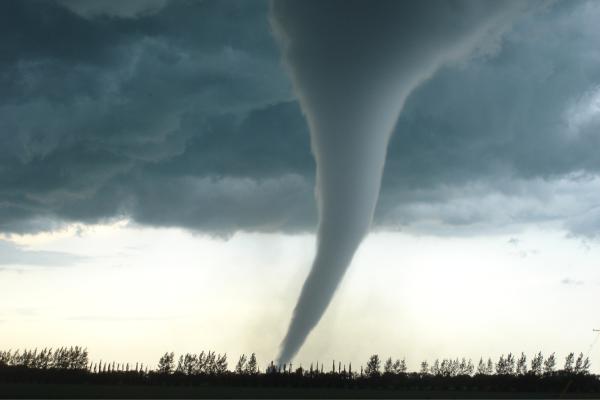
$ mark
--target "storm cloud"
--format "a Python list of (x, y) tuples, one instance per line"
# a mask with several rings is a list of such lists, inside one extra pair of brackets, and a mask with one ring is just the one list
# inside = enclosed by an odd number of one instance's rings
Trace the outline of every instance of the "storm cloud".
[[(153, 7), (88, 9), (63, 2), (30, 1), (0, 2), (0, 215), (0, 232), (12, 233), (52, 230), (71, 222), (95, 223), (122, 217), (153, 226), (177, 226), (218, 234), (230, 234), (238, 230), (295, 232), (315, 229), (316, 213), (313, 195), (315, 167), (310, 150), (308, 129), (281, 63), (281, 56), (269, 27), (267, 2), (236, 1), (158, 2)], [(407, 98), (390, 144), (374, 227), (381, 229), (400, 229), (439, 234), (456, 234), (491, 229), (503, 229), (529, 223), (550, 223), (582, 235), (594, 236), (600, 233), (599, 195), (600, 95), (599, 5), (592, 1), (557, 2), (542, 12), (521, 16), (499, 42), (461, 62), (440, 69)]]

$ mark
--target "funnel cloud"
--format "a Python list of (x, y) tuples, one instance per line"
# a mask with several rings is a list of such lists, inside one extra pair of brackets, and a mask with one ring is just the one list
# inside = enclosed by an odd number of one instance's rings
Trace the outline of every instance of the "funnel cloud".
[(271, 22), (282, 49), (284, 60), (310, 129), (311, 146), (316, 162), (316, 197), (319, 213), (316, 255), (310, 272), (301, 291), (286, 335), (281, 345), (279, 360), (283, 364), (293, 358), (324, 313), (343, 277), (359, 245), (369, 230), (379, 193), (389, 138), (406, 99), (416, 87), (446, 63), (458, 61), (494, 40), (524, 8), (524, 2), (484, 2), (476, 0), (420, 1), (310, 1), (274, 0), (271, 4)]

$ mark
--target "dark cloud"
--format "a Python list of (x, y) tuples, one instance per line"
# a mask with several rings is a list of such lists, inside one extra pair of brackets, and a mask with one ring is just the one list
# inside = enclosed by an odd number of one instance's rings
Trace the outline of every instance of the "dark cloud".
[(102, 1), (90, 0), (56, 0), (61, 4), (72, 11), (84, 17), (92, 18), (105, 16), (109, 17), (124, 18), (135, 18), (150, 15), (158, 12), (168, 4), (168, 0), (129, 0), (125, 1), (109, 0)]
[[(101, 7), (91, 2), (72, 4), (33, 0), (0, 2), (0, 232), (29, 232), (54, 229), (70, 221), (95, 222), (130, 216), (137, 223), (164, 226), (180, 226), (223, 234), (238, 230), (311, 230), (317, 217), (313, 197), (315, 167), (310, 151), (307, 125), (293, 96), (268, 24), (266, 2), (230, 1), (168, 1), (144, 10), (144, 3)], [(448, 234), (529, 223), (552, 223), (582, 235), (593, 236), (600, 232), (598, 181), (600, 129), (600, 31), (597, 27), (600, 9), (597, 3), (574, 1), (555, 4), (547, 11), (522, 18), (494, 49), (443, 69), (415, 91), (407, 101), (390, 144), (381, 196), (375, 219), (377, 226)]]
[(311, 229), (315, 222), (313, 210), (312, 185), (307, 183), (302, 177), (295, 175), (288, 175), (275, 178), (255, 180), (248, 178), (164, 178), (142, 179), (135, 188), (136, 197), (130, 215), (138, 222), (158, 226), (179, 226), (195, 229), (201, 229), (221, 235), (226, 235), (238, 230), (281, 231), (294, 231)]
[(598, 117), (599, 108), (596, 103), (596, 118), (591, 118), (575, 128), (572, 114), (582, 111), (569, 111), (574, 107), (589, 107), (589, 92), (596, 92), (600, 84), (600, 67), (591, 63), (590, 58), (600, 57), (600, 52), (591, 45), (600, 38), (599, 30), (581, 23), (584, 10), (578, 8), (566, 10), (562, 6), (543, 16), (530, 16), (505, 37), (503, 45), (498, 54), (488, 59), (477, 59), (458, 67), (444, 69), (415, 92), (401, 116), (394, 136), (390, 157), (393, 171), (418, 171), (422, 173), (387, 177), (391, 184), (423, 185), (428, 183), (436, 185), (441, 181), (460, 183), (494, 175), (515, 176), (525, 178), (552, 178), (579, 170), (596, 173), (600, 168), (600, 159), (593, 150), (600, 142), (600, 136), (592, 133), (600, 127)]

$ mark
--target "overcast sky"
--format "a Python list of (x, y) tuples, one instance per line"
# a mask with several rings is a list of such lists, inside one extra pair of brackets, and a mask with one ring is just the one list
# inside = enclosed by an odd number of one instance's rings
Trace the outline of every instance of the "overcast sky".
[[(266, 1), (35, 1), (0, 1), (0, 283), (0, 347), (86, 344), (95, 358), (154, 361), (164, 350), (193, 351), (206, 348), (231, 354), (256, 351), (264, 362), (274, 357), (313, 255), (316, 222), (315, 163), (310, 148), (308, 128), (269, 25)], [(600, 46), (600, 2), (564, 0), (515, 18), (510, 29), (483, 49), (441, 68), (409, 95), (391, 139), (373, 231), (356, 258), (330, 310), (298, 357), (305, 362), (343, 358), (357, 362), (374, 352), (407, 358), (415, 368), (422, 358), (489, 355), (525, 351), (587, 351), (599, 324), (600, 278)], [(598, 371), (600, 358), (591, 359)]]

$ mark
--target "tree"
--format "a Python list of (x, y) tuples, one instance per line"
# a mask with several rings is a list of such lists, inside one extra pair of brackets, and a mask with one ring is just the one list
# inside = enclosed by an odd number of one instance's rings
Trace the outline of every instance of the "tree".
[(459, 365), (458, 366), (457, 370), (455, 371), (456, 375), (470, 375), (472, 374), (474, 370), (474, 366), (471, 359), (467, 360), (463, 357), (459, 364), (457, 359), (455, 363)]
[(544, 361), (543, 365), (544, 365), (543, 371), (544, 369), (544, 374), (549, 375), (551, 375), (554, 371), (556, 364), (555, 353), (553, 353)]
[(531, 373), (538, 376), (542, 375), (542, 368), (544, 360), (543, 356), (541, 352), (540, 352), (535, 356), (534, 356), (531, 362)]
[(586, 374), (589, 372), (590, 364), (589, 358), (587, 356), (584, 360), (584, 356), (583, 353), (580, 353), (575, 363), (574, 373), (577, 374)]
[(257, 366), (257, 362), (255, 353), (252, 353), (248, 361), (247, 360), (246, 368), (245, 370), (246, 374), (253, 375), (257, 374), (258, 371)]
[(215, 364), (214, 373), (218, 375), (220, 375), (226, 372), (227, 370), (227, 356), (226, 354), (220, 355), (220, 353), (217, 357)]
[(218, 375), (220, 375), (224, 374), (227, 370), (227, 353), (226, 353), (222, 355), (221, 354), (217, 355), (217, 360), (215, 363), (215, 368), (214, 373)]
[(454, 360), (448, 359), (443, 359), (439, 367), (439, 375), (450, 377), (448, 376), (457, 376), (460, 370), (460, 364), (458, 360), (459, 359)]
[(214, 374), (216, 369), (216, 355), (214, 351), (209, 351), (206, 355), (203, 365), (204, 365), (204, 372), (210, 374)]
[(496, 365), (496, 371), (498, 375), (510, 375), (514, 374), (515, 368), (515, 357), (510, 352), (505, 359), (503, 354), (501, 355), (499, 360)]
[(370, 357), (366, 367), (365, 369), (365, 373), (368, 377), (372, 377), (379, 376), (380, 374), (380, 365), (381, 363), (378, 355), (376, 354), (375, 354)]
[(196, 367), (197, 365), (198, 359), (197, 355), (186, 353), (183, 360), (183, 364), (182, 368), (184, 373), (188, 375), (192, 375), (197, 373)]
[(502, 375), (506, 374), (506, 360), (504, 359), (504, 355), (502, 354), (496, 364), (496, 372), (498, 375)]
[[(172, 351), (171, 353), (167, 352), (159, 359), (158, 367), (157, 371), (161, 374), (171, 374), (174, 368), (174, 354)], [(114, 365), (113, 368), (114, 370)]]
[(509, 353), (506, 360), (506, 374), (511, 375), (513, 375), (515, 370), (515, 359), (511, 352)]
[(383, 367), (384, 369), (384, 373), (388, 374), (392, 374), (394, 371), (394, 365), (390, 356), (385, 362)]
[(184, 373), (184, 356), (182, 355), (180, 355), (178, 361), (177, 366), (175, 370), (176, 373)]
[[(591, 364), (588, 356), (580, 363), (579, 369), (575, 371), (577, 372), (575, 373), (582, 374), (588, 374)], [(584, 354), (580, 353), (580, 357), (583, 357), (583, 355)]]
[(235, 369), (235, 373), (240, 375), (245, 373), (246, 372), (245, 370), (247, 359), (245, 354), (242, 354), (239, 359), (236, 365)]
[(405, 359), (399, 360), (398, 358), (394, 363), (392, 368), (393, 368), (394, 373), (398, 374), (402, 374), (406, 373), (407, 369), (406, 363)]
[(564, 368), (565, 372), (570, 373), (574, 372), (573, 371), (574, 355), (571, 351), (565, 359), (565, 363)]
[(0, 367), (8, 366), (10, 362), (11, 357), (10, 353), (11, 353), (10, 349), (9, 351), (0, 351)]
[(477, 367), (476, 374), (479, 375), (487, 375), (487, 369), (482, 357), (481, 357)]
[(278, 373), (277, 368), (274, 364), (274, 363), (275, 362), (271, 361), (270, 365), (267, 366), (266, 371), (267, 374), (274, 374)]
[(488, 358), (486, 369), (486, 375), (492, 375), (494, 370), (493, 362), (492, 362), (491, 358)]
[(472, 375), (474, 371), (475, 368), (473, 363), (471, 359), (469, 359), (467, 365), (467, 367), (466, 371), (467, 375)]
[(431, 374), (436, 376), (441, 375), (440, 364), (439, 359), (436, 359), (430, 369), (431, 370)]
[(207, 363), (208, 359), (207, 355), (203, 350), (201, 353), (196, 356), (196, 361), (194, 367), (194, 374), (208, 373), (208, 365)]
[(521, 355), (517, 361), (516, 366), (516, 374), (519, 375), (525, 375), (527, 372), (527, 360), (526, 356), (522, 351)]
[(424, 375), (429, 373), (429, 366), (427, 361), (425, 360), (421, 362), (421, 366), (420, 373)]

